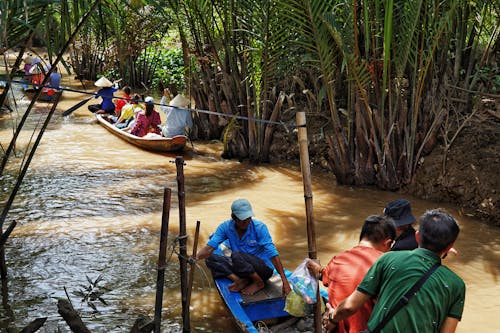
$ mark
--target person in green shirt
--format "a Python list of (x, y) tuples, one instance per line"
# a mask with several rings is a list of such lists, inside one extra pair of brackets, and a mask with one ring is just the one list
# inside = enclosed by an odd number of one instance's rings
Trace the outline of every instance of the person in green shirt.
[[(419, 229), (416, 233), (416, 238), (420, 248), (410, 251), (401, 251), (389, 252), (381, 256), (369, 270), (360, 284), (354, 292), (339, 304), (336, 309), (331, 309), (325, 322), (328, 332), (332, 331), (339, 321), (352, 315), (370, 298), (377, 298), (377, 302), (368, 323), (368, 328), (371, 333), (387, 314), (410, 288), (435, 264), (441, 262), (452, 248), (459, 233), (459, 226), (453, 217), (442, 209), (434, 209), (426, 212), (419, 218)], [(409, 333), (427, 332), (453, 333), (462, 317), (465, 297), (465, 284), (461, 278), (445, 266), (440, 265), (425, 282), (416, 293), (387, 323), (379, 332), (400, 332)]]

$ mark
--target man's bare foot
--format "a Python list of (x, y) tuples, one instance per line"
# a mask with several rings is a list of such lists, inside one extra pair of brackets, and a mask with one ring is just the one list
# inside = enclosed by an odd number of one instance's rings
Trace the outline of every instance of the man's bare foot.
[(254, 294), (265, 287), (265, 283), (262, 281), (257, 281), (259, 282), (254, 282), (249, 285), (240, 291), (244, 294), (247, 295), (252, 295)]
[(229, 290), (233, 292), (238, 292), (240, 291), (247, 286), (250, 282), (248, 279), (237, 279), (239, 280), (235, 280), (232, 284), (229, 285)]

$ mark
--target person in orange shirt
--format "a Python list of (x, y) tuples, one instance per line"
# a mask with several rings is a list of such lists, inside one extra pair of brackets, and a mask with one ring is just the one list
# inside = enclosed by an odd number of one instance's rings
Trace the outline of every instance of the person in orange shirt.
[(120, 117), (122, 109), (125, 105), (130, 103), (132, 97), (131, 94), (131, 89), (128, 85), (122, 88), (123, 94), (122, 98), (116, 99), (114, 103), (115, 105), (115, 111), (116, 117), (115, 121)]
[[(389, 251), (396, 236), (396, 229), (393, 221), (390, 217), (379, 215), (372, 215), (367, 218), (364, 223), (360, 235), (360, 240), (357, 246), (332, 258), (326, 267), (322, 267), (319, 263), (312, 260), (308, 261), (307, 265), (312, 274), (318, 277), (328, 289), (328, 308), (336, 308), (340, 302), (351, 294), (357, 287), (364, 277), (366, 273), (376, 260), (385, 252)], [(356, 314), (339, 322), (338, 326), (338, 333), (357, 333), (363, 330), (367, 329), (367, 323), (373, 309), (375, 302), (369, 299)]]

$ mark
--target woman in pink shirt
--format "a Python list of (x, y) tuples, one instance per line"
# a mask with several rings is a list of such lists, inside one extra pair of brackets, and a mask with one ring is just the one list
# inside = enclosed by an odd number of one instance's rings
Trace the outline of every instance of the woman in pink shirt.
[(160, 134), (160, 130), (158, 126), (161, 124), (160, 114), (154, 110), (154, 100), (152, 97), (148, 97), (145, 99), (146, 105), (146, 110), (142, 111), (137, 114), (137, 120), (131, 130), (131, 134), (142, 137), (149, 133)]

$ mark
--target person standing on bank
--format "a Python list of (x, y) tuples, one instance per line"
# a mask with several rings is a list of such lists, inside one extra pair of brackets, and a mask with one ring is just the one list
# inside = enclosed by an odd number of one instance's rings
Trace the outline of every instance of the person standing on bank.
[(93, 104), (88, 106), (89, 111), (93, 113), (102, 114), (114, 114), (115, 108), (115, 104), (113, 103), (114, 93), (118, 90), (117, 81), (113, 83), (106, 78), (102, 77), (95, 82), (95, 86), (100, 88), (96, 94), (95, 93), (95, 98), (102, 97), (102, 102), (99, 104)]
[(445, 266), (441, 265), (441, 259), (445, 258), (457, 239), (460, 229), (454, 218), (444, 210), (434, 209), (426, 212), (419, 218), (419, 231), (415, 234), (420, 247), (411, 251), (391, 251), (381, 256), (369, 270), (360, 284), (354, 292), (340, 303), (337, 308), (329, 311), (327, 322), (329, 332), (333, 330), (338, 323), (358, 311), (365, 302), (372, 298), (378, 298), (368, 324), (369, 332), (386, 332), (415, 333), (430, 332), (451, 333), (455, 331), (463, 312), (465, 297), (465, 284), (461, 278)]
[[(384, 253), (390, 251), (392, 243), (396, 236), (395, 225), (390, 217), (383, 215), (372, 215), (367, 218), (363, 224), (360, 234), (358, 245), (332, 258), (327, 266), (323, 267), (318, 263), (312, 260), (307, 261), (307, 266), (313, 275), (318, 277), (328, 289), (328, 303), (327, 308), (336, 308), (340, 302), (351, 294), (363, 279), (366, 273), (376, 260)], [(362, 306), (360, 310), (353, 315), (343, 320), (339, 321), (337, 328), (336, 333), (357, 333), (367, 328), (367, 323), (374, 307), (375, 301), (371, 299)]]
[(390, 251), (408, 250), (412, 250), (418, 247), (415, 235), (416, 232), (412, 225), (416, 220), (412, 213), (410, 203), (407, 199), (398, 199), (388, 203), (383, 211), (384, 214), (393, 219), (396, 227), (396, 237), (395, 242)]
[[(225, 277), (229, 278), (233, 282), (229, 287), (230, 291), (251, 295), (264, 288), (266, 282), (273, 274), (273, 266), (280, 275), (283, 285), (282, 290), (283, 296), (287, 296), (291, 289), (283, 269), (278, 252), (273, 242), (266, 225), (262, 222), (252, 218), (254, 214), (251, 205), (247, 199), (236, 199), (231, 206), (231, 219), (221, 223), (207, 243), (196, 255), (196, 260), (206, 259), (206, 265), (211, 271), (215, 279)], [(227, 240), (232, 252), (230, 258), (223, 255), (217, 247)]]

